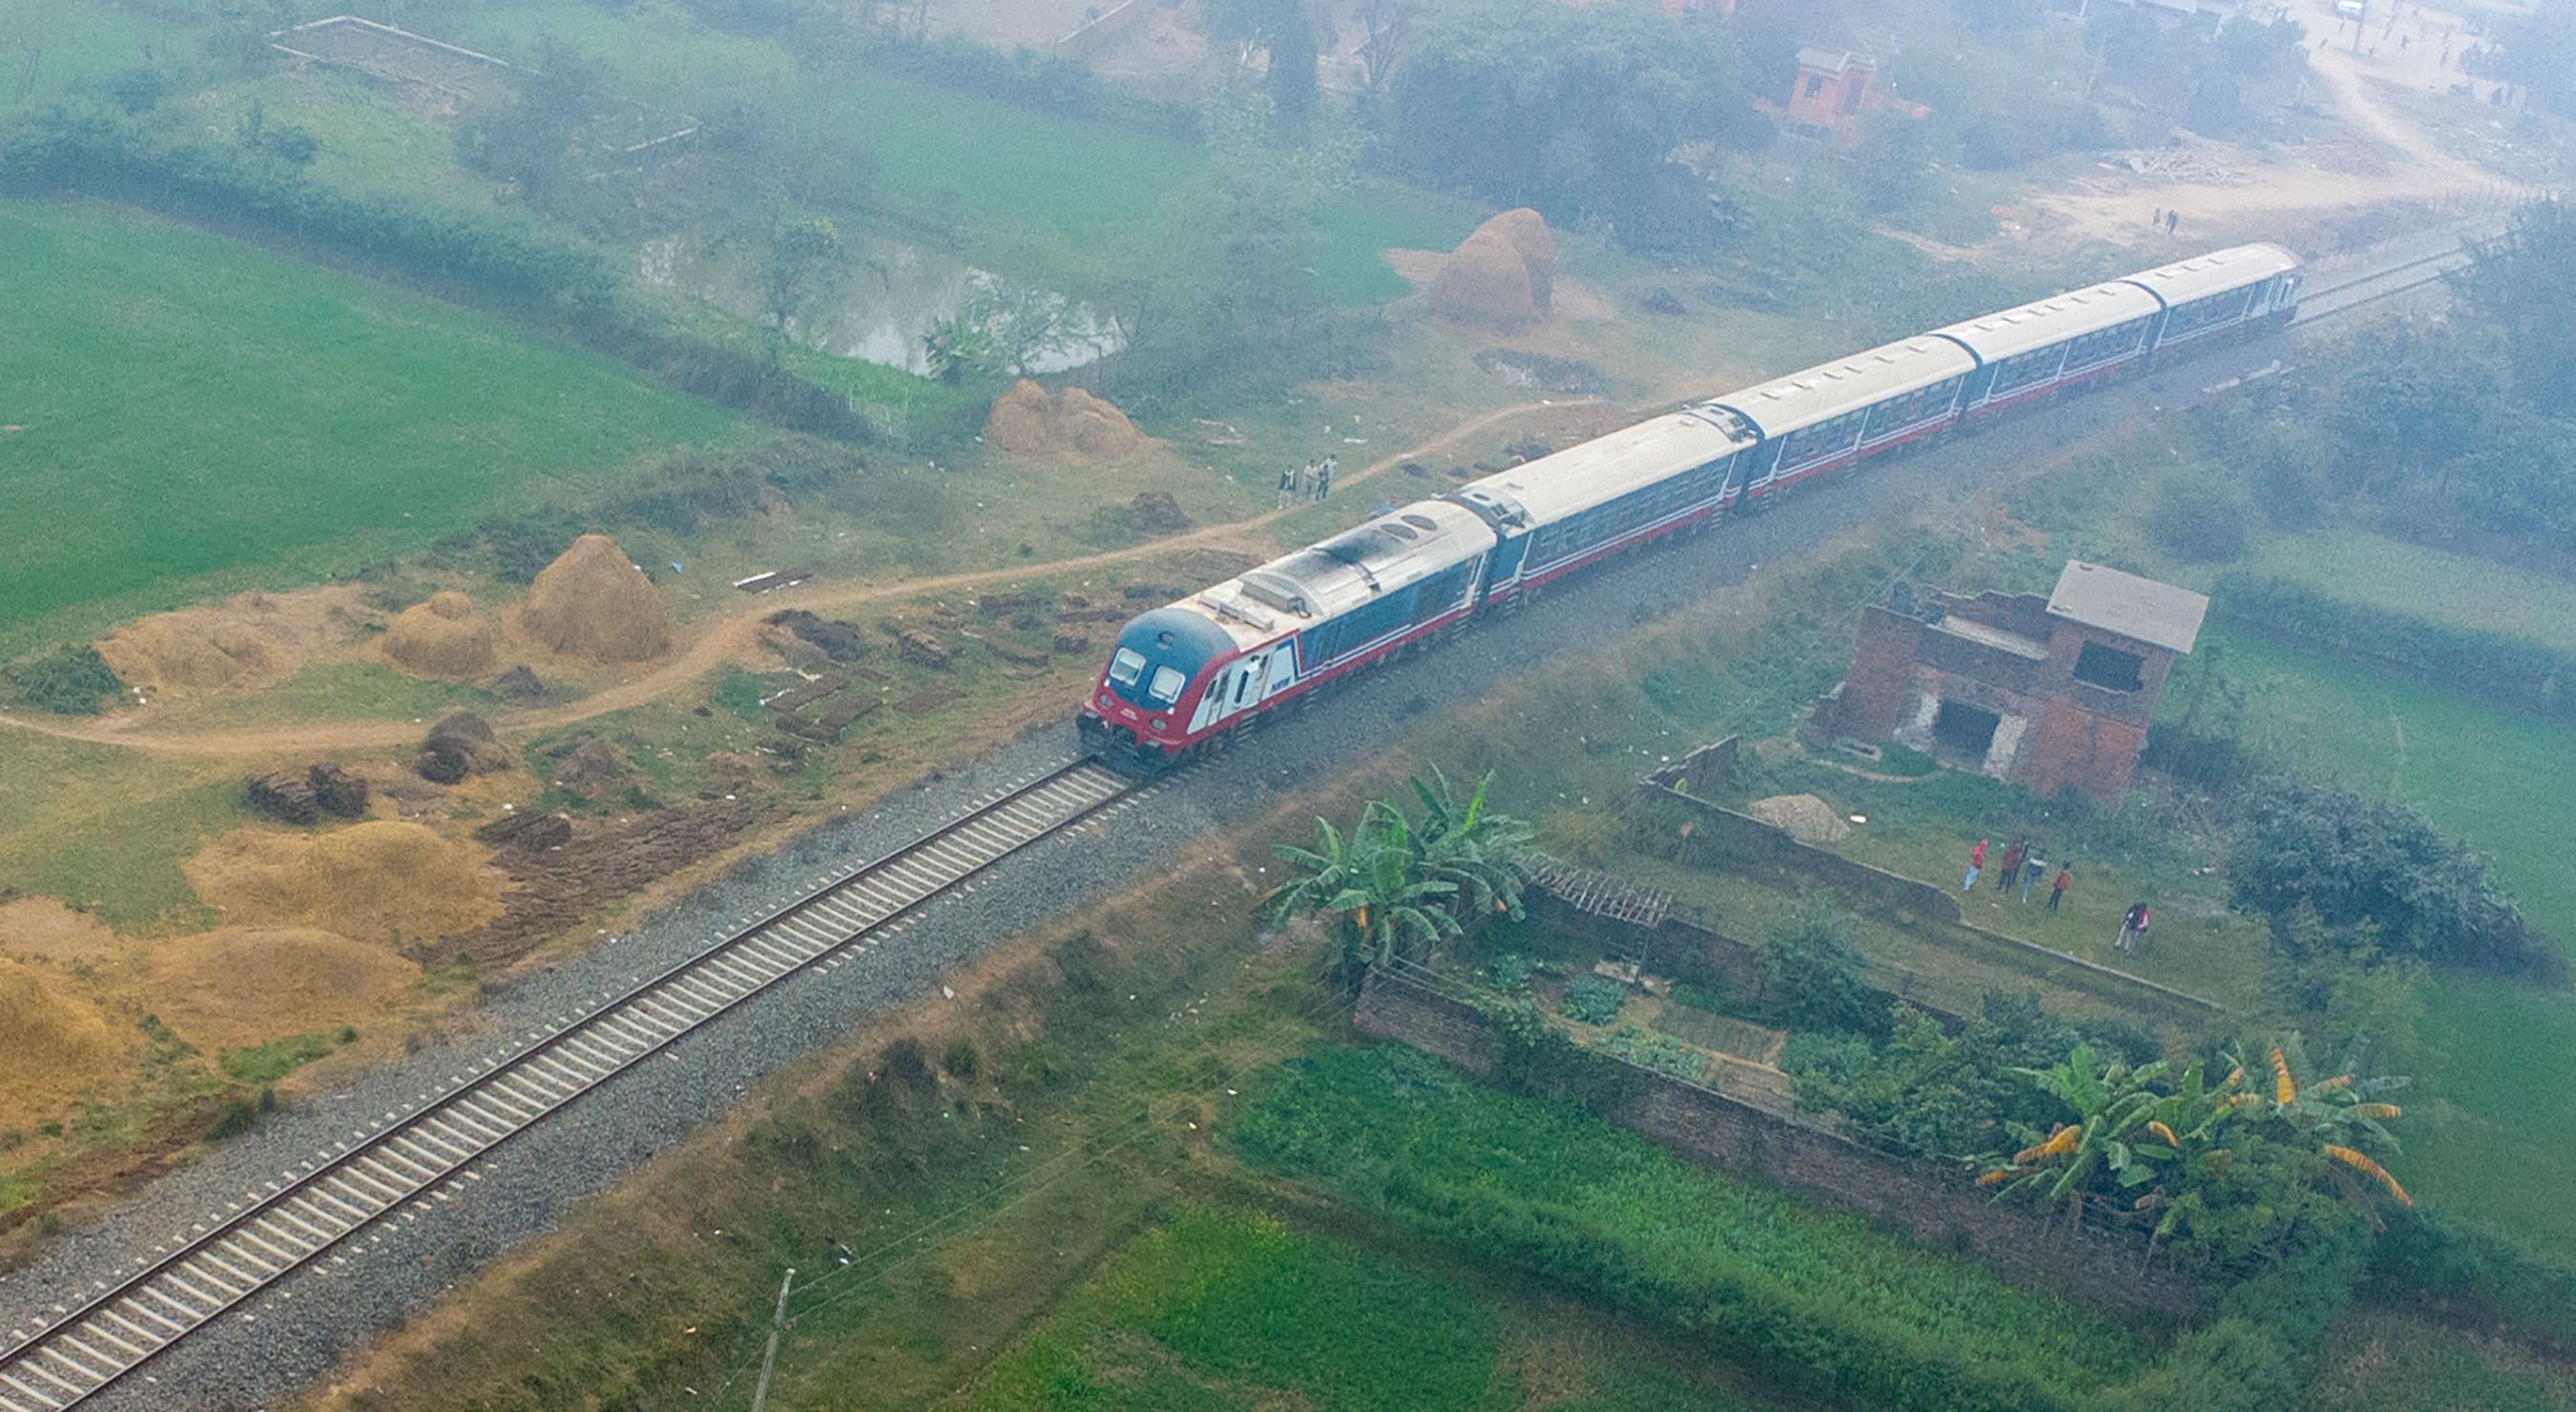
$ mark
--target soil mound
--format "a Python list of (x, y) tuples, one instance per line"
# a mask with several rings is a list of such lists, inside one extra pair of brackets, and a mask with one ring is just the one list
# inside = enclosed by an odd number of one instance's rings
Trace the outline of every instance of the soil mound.
[(318, 648), (340, 637), (345, 629), (337, 615), (346, 607), (346, 590), (323, 589), (293, 594), (242, 593), (218, 605), (157, 614), (118, 629), (94, 645), (118, 679), (153, 696), (164, 690), (249, 690), (281, 680), (303, 666)]
[(657, 592), (612, 538), (596, 533), (584, 535), (534, 579), (520, 620), (531, 635), (556, 652), (610, 663), (643, 661), (664, 654), (670, 647), (669, 621)]
[(368, 1021), (409, 994), (418, 982), (421, 967), (403, 957), (330, 931), (304, 927), (230, 927), (170, 940), (157, 946), (140, 993), (146, 1006), (182, 1038), (210, 1050), (231, 1049)]
[(56, 961), (96, 959), (113, 953), (117, 941), (110, 928), (50, 897), (19, 897), (0, 904), (0, 955)]
[(0, 959), (0, 1073), (8, 1077), (0, 1086), (0, 1126), (16, 1128), (57, 1115), (83, 1086), (101, 1076), (117, 1058), (120, 1047), (93, 1005), (62, 992), (32, 968), (14, 960)]
[(1515, 328), (1544, 317), (1551, 307), (1557, 258), (1552, 237), (1537, 212), (1521, 209), (1499, 214), (1472, 233), (1444, 263), (1428, 294), (1434, 310), (1453, 320)]
[(493, 684), (495, 691), (506, 700), (519, 705), (532, 704), (542, 700), (546, 694), (547, 687), (531, 668), (524, 664), (518, 664), (505, 671)]
[(448, 841), (414, 822), (371, 821), (314, 836), (243, 829), (219, 838), (187, 862), (184, 870), (197, 894), (238, 926), (313, 927), (368, 941), (397, 942), (445, 937), (478, 927), (501, 913), (499, 886), (476, 851)]
[(1122, 411), (1109, 402), (1079, 388), (1068, 389), (1056, 400), (1037, 384), (1024, 378), (993, 403), (984, 432), (987, 444), (1013, 455), (1026, 457), (1069, 456), (1112, 461), (1132, 455), (1143, 445), (1144, 437)]
[(440, 592), (394, 617), (385, 638), (385, 652), (397, 666), (418, 675), (455, 680), (475, 678), (492, 669), (496, 656), (494, 635), (490, 625), (465, 594), (451, 590)]
[(1752, 817), (1781, 828), (1801, 843), (1821, 844), (1839, 841), (1851, 834), (1850, 825), (1829, 805), (1813, 794), (1772, 796), (1753, 802), (1746, 810)]
[(507, 771), (517, 762), (508, 748), (498, 740), (489, 724), (472, 712), (457, 712), (439, 721), (428, 733), (415, 768), (423, 778), (442, 784), (456, 784), (471, 775)]

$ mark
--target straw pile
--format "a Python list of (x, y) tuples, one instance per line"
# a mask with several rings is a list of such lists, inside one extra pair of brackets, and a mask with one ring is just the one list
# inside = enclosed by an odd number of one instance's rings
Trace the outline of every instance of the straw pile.
[(117, 1059), (120, 1047), (93, 1005), (63, 992), (31, 966), (0, 958), (0, 1075), (0, 1127), (19, 1128), (56, 1116), (84, 1086), (98, 1078)]
[(372, 821), (317, 835), (243, 829), (220, 837), (184, 865), (195, 892), (235, 925), (312, 927), (370, 941), (438, 938), (463, 933), (493, 919), (502, 909), (497, 883), (476, 851), (445, 840), (418, 823)]
[(395, 616), (385, 638), (385, 652), (396, 665), (417, 675), (453, 680), (473, 679), (492, 669), (495, 661), (495, 643), (491, 626), (463, 592), (443, 591)]
[(1551, 308), (1557, 257), (1554, 241), (1538, 213), (1524, 208), (1498, 214), (1475, 230), (1444, 263), (1428, 294), (1434, 310), (1453, 320), (1507, 327), (1521, 326), (1545, 317)]
[(1113, 404), (1079, 388), (1068, 389), (1056, 400), (1037, 384), (1024, 378), (992, 404), (984, 434), (987, 445), (1019, 457), (1077, 457), (1111, 461), (1132, 455), (1143, 445), (1144, 437), (1122, 411)]
[(654, 588), (611, 537), (597, 533), (583, 535), (533, 581), (520, 621), (530, 635), (558, 653), (611, 663), (649, 660), (668, 651), (671, 640), (667, 615)]
[(326, 930), (298, 927), (230, 927), (171, 940), (156, 947), (141, 993), (147, 1007), (182, 1038), (209, 1050), (236, 1048), (366, 1022), (408, 995), (419, 981), (420, 966), (391, 952)]
[(304, 665), (318, 645), (338, 634), (331, 617), (346, 595), (338, 590), (327, 589), (289, 595), (244, 592), (218, 605), (157, 614), (121, 628), (94, 644), (117, 678), (154, 696), (167, 689), (254, 689), (281, 680)]
[(1745, 811), (1753, 817), (1786, 831), (1799, 842), (1813, 845), (1839, 841), (1849, 836), (1852, 827), (1832, 807), (1816, 796), (1808, 794), (1771, 797), (1753, 802)]

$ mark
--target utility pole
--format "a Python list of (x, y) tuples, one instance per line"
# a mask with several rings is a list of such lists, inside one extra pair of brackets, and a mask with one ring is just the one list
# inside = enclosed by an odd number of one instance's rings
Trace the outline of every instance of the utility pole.
[(769, 1332), (765, 1353), (752, 1404), (752, 1412), (763, 1412), (785, 1319), (785, 1310), (795, 1272), (792, 1267), (785, 1272)]

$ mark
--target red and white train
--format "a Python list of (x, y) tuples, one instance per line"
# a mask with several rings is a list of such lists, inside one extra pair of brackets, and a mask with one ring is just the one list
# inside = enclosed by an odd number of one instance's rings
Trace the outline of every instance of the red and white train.
[(1703, 529), (1738, 502), (1755, 502), (1868, 457), (1923, 443), (2164, 357), (2286, 322), (2296, 310), (2302, 263), (2275, 245), (2230, 248), (1967, 321), (1693, 405), (1376, 516), (1359, 526), (1131, 620), (1077, 719), (1087, 751), (1118, 767), (1151, 773), (1225, 739), (1295, 700), (1600, 559), (1678, 531)]

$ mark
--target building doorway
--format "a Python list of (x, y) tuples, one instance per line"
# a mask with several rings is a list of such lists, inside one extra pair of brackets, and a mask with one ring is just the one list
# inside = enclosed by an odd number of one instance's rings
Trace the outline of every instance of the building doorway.
[(1939, 707), (1933, 723), (1933, 736), (1937, 743), (1982, 761), (1990, 749), (2001, 719), (1998, 713), (1961, 702), (1945, 699)]

